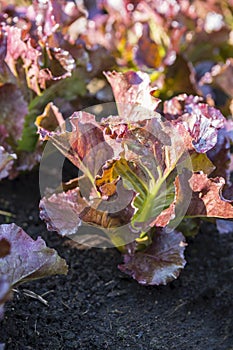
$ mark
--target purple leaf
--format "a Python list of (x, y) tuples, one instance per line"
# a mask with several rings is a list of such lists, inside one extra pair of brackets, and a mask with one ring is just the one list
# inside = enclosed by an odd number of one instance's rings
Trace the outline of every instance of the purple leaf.
[(35, 17), (37, 28), (38, 34), (41, 39), (45, 41), (46, 41), (47, 37), (51, 36), (57, 29), (58, 25), (57, 21), (59, 20), (60, 16), (62, 13), (60, 5), (58, 1), (56, 5), (54, 1), (48, 0), (44, 1), (40, 0), (35, 0), (33, 6), (34, 4)]
[[(46, 139), (51, 141), (72, 163), (85, 173), (92, 174), (93, 178), (94, 178), (105, 162), (112, 157), (113, 153), (112, 149), (105, 140), (104, 136), (103, 129), (96, 121), (94, 115), (84, 112), (76, 112), (67, 120), (70, 122), (72, 130), (70, 132), (58, 127), (55, 131), (51, 131), (44, 129), (43, 125), (46, 125), (46, 118), (51, 117), (51, 113), (49, 116), (47, 112), (43, 115), (44, 116), (37, 119), (37, 126), (42, 139)], [(58, 113), (56, 113), (56, 118), (58, 118)], [(54, 107), (53, 112), (54, 114)]]
[[(3, 320), (4, 312), (4, 303), (9, 300), (11, 296), (10, 289), (10, 285), (8, 281), (7, 282), (7, 277), (3, 275), (3, 277), (1, 274), (0, 279), (0, 322), (2, 318)], [(0, 263), (1, 265), (1, 261), (0, 259)]]
[(153, 113), (156, 109), (161, 100), (152, 96), (153, 89), (150, 85), (150, 80), (149, 75), (140, 71), (136, 72), (132, 71), (129, 71), (125, 73), (119, 73), (114, 71), (112, 72), (106, 72), (104, 73), (107, 79), (112, 87), (115, 99), (118, 109), (119, 116), (126, 121), (131, 122), (136, 122), (142, 120), (149, 119), (155, 116), (156, 113)]
[(186, 245), (184, 241), (184, 236), (179, 232), (173, 231), (168, 233), (163, 230), (158, 229), (155, 233), (151, 245), (143, 251), (139, 251), (127, 254), (124, 255), (124, 264), (120, 265), (119, 269), (136, 279), (140, 284), (149, 285), (155, 285), (166, 284), (179, 276), (181, 268), (182, 270), (186, 263), (184, 257), (184, 250)]
[(225, 219), (233, 219), (233, 208), (232, 201), (225, 200), (222, 195), (222, 191), (225, 181), (223, 178), (219, 177), (213, 179), (209, 179), (206, 174), (193, 174), (190, 179), (183, 177), (179, 185), (176, 183), (178, 192), (177, 196), (183, 198), (184, 198), (185, 194), (185, 188), (191, 187), (192, 192), (192, 196), (190, 204), (186, 214), (187, 216), (200, 217), (213, 217)]
[(80, 195), (79, 191), (76, 189), (68, 191), (57, 194), (54, 194), (48, 198), (44, 197), (40, 202), (40, 218), (45, 221), (47, 225), (47, 229), (51, 231), (56, 231), (63, 236), (67, 236), (75, 234), (81, 224), (80, 214), (88, 204)]
[(11, 246), (10, 254), (0, 260), (0, 266), (1, 274), (6, 275), (9, 283), (14, 286), (29, 280), (35, 279), (59, 273), (67, 273), (67, 266), (64, 260), (58, 256), (55, 250), (46, 247), (45, 243), (39, 236), (36, 241), (35, 241), (22, 230), (23, 229), (14, 224), (5, 224), (0, 226), (0, 239), (5, 238), (10, 242)]
[[(64, 79), (71, 76), (72, 72), (76, 66), (75, 61), (71, 54), (66, 50), (60, 47), (52, 47), (46, 42), (46, 56), (47, 64), (46, 68), (41, 68), (40, 62), (42, 58), (42, 53), (39, 47), (36, 48), (33, 46), (32, 37), (27, 40), (23, 40), (22, 30), (18, 28), (14, 27), (5, 26), (5, 31), (7, 34), (7, 55), (6, 53), (5, 61), (13, 74), (17, 77), (19, 74), (23, 80), (24, 76), (22, 69), (23, 68), (25, 70), (26, 80), (28, 87), (34, 91), (37, 95), (41, 95), (40, 89), (46, 89), (46, 81), (54, 81)], [(20, 58), (23, 62), (23, 67), (19, 65), (20, 71), (17, 66), (18, 61)]]
[(19, 28), (15, 27), (5, 26), (4, 30), (7, 34), (7, 53), (5, 59), (5, 60), (12, 72), (16, 75), (16, 70), (15, 63), (18, 58), (25, 55), (27, 50), (27, 46), (25, 42), (21, 39), (22, 32)]
[[(75, 188), (62, 193), (54, 194), (47, 198), (45, 196), (40, 203), (40, 218), (46, 222), (48, 231), (56, 231), (63, 236), (71, 236), (79, 233), (80, 227), (86, 224), (101, 228), (104, 230), (119, 227), (128, 223), (132, 217), (135, 209), (132, 206), (132, 202), (134, 198), (134, 192), (132, 191), (125, 190), (120, 181), (116, 188), (116, 194), (119, 198), (119, 201), (103, 200), (99, 198), (95, 198), (89, 201), (81, 197), (79, 188)], [(93, 233), (86, 232), (84, 237), (88, 237)]]
[(216, 221), (217, 228), (220, 234), (228, 234), (233, 232), (233, 222), (232, 220), (228, 220), (218, 219)]
[(65, 29), (76, 20), (81, 16), (86, 15), (86, 11), (81, 1), (79, 4), (71, 2), (67, 3), (66, 1), (46, 0), (47, 1), (41, 0), (33, 0), (33, 7), (36, 25), (38, 34), (41, 40), (45, 42), (56, 33), (59, 27), (63, 27)]
[(67, 266), (64, 260), (58, 256), (55, 250), (46, 247), (45, 243), (39, 236), (36, 241), (35, 241), (23, 231), (23, 229), (14, 224), (5, 224), (0, 226), (0, 243), (2, 240), (6, 240), (11, 244), (11, 249), (8, 255), (0, 259), (0, 302), (1, 312), (4, 303), (12, 288), (24, 282), (56, 274), (67, 274)]
[(165, 117), (168, 119), (176, 119), (173, 123), (183, 124), (183, 125), (191, 136), (193, 145), (195, 149), (198, 153), (205, 153), (215, 146), (217, 142), (217, 137), (219, 129), (223, 128), (225, 119), (219, 110), (204, 103), (201, 103), (201, 97), (195, 96), (183, 94), (176, 97), (170, 100), (165, 102), (164, 109)]
[(211, 177), (214, 177), (219, 176), (225, 178), (227, 182), (228, 182), (230, 174), (229, 163), (231, 158), (230, 151), (230, 134), (228, 130), (227, 130), (225, 126), (223, 129), (219, 130), (217, 137), (217, 142), (215, 146), (210, 150), (208, 151), (207, 155), (208, 157), (216, 167), (213, 173), (211, 173)]
[[(15, 27), (5, 26), (4, 30), (7, 34), (7, 53), (5, 59), (5, 61), (13, 74), (19, 79), (25, 80), (25, 74), (26, 76), (26, 81), (28, 88), (33, 89), (39, 96), (40, 90), (38, 83), (39, 74), (40, 70), (39, 63), (39, 59), (41, 55), (41, 52), (32, 46), (32, 41), (31, 39), (24, 41), (22, 37), (22, 29)], [(23, 60), (23, 64), (17, 64), (19, 59)]]
[[(4, 312), (4, 303), (8, 300), (9, 300), (11, 295), (10, 290), (10, 285), (7, 280), (7, 278), (6, 276), (1, 274), (0, 277), (0, 322), (2, 318), (3, 320)], [(6, 257), (9, 253), (10, 255), (11, 246), (10, 242), (6, 239), (4, 238), (0, 238), (0, 268), (1, 266), (1, 259)]]
[(3, 124), (10, 137), (12, 138), (14, 142), (20, 138), (23, 130), (24, 119), (28, 112), (28, 107), (21, 90), (15, 85), (11, 84), (5, 84), (0, 87), (0, 124)]

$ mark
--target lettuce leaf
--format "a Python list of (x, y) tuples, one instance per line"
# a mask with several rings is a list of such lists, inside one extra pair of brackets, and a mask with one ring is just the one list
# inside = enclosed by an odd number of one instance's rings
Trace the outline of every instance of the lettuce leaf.
[[(125, 73), (119, 73), (115, 71), (111, 72), (106, 72), (104, 73), (112, 88), (116, 103), (117, 103), (118, 112), (120, 117), (126, 120), (134, 122), (140, 121), (141, 119), (145, 119), (144, 113), (146, 108), (147, 112), (147, 117), (145, 118), (150, 118), (148, 111), (154, 112), (160, 102), (160, 99), (153, 97), (152, 94), (153, 91), (150, 85), (150, 81), (149, 77), (146, 73), (140, 72), (129, 71)], [(152, 112), (151, 117), (155, 114)]]
[(10, 285), (7, 281), (7, 280), (6, 276), (0, 276), (0, 321), (4, 316), (4, 303), (8, 300), (9, 300), (11, 296), (10, 289)]
[(192, 195), (191, 199), (186, 215), (188, 217), (211, 217), (227, 219), (233, 219), (233, 209), (232, 200), (226, 200), (222, 195), (222, 190), (224, 186), (225, 182), (224, 178), (218, 177), (214, 178), (208, 178), (206, 174), (193, 173), (190, 178), (186, 175), (180, 177), (180, 181), (176, 182), (178, 197), (182, 201), (186, 194), (187, 189), (190, 187), (192, 191)]
[(217, 141), (218, 130), (223, 128), (225, 119), (221, 112), (215, 108), (206, 104), (201, 102), (202, 98), (195, 96), (183, 94), (184, 95), (179, 95), (170, 100), (165, 102), (164, 108), (165, 118), (169, 119), (174, 118), (177, 122), (182, 124), (186, 129), (189, 133), (192, 139), (193, 145), (197, 153), (205, 153), (211, 149), (216, 145)]
[(165, 230), (157, 229), (152, 240), (151, 245), (142, 251), (130, 252), (124, 255), (124, 264), (119, 265), (119, 269), (136, 279), (140, 284), (155, 285), (166, 284), (179, 276), (181, 269), (183, 269), (186, 263), (184, 256), (184, 250), (186, 245), (182, 234), (178, 232), (174, 231), (167, 233)]
[(216, 225), (218, 230), (220, 234), (228, 234), (233, 232), (233, 221), (231, 220), (227, 220), (217, 219), (216, 221)]
[(14, 224), (4, 224), (0, 226), (0, 306), (0, 313), (3, 314), (3, 306), (6, 300), (8, 300), (11, 294), (12, 288), (22, 283), (32, 280), (56, 274), (67, 274), (67, 266), (64, 260), (58, 256), (55, 250), (46, 247), (45, 242), (40, 237), (35, 241), (23, 231), (23, 229)]

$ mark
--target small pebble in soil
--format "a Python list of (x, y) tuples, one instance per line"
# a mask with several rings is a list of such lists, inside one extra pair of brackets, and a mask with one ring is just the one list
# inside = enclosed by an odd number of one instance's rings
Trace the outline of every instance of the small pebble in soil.
[(139, 332), (136, 336), (137, 339), (140, 339), (143, 335), (143, 331), (139, 331)]

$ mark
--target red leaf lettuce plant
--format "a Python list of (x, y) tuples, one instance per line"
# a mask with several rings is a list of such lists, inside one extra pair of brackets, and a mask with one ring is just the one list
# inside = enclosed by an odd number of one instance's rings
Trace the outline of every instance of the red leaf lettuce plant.
[[(185, 235), (194, 235), (198, 230), (200, 219), (233, 219), (233, 201), (229, 165), (231, 134), (228, 123), (219, 110), (203, 102), (201, 97), (183, 94), (166, 101), (162, 108), (158, 99), (153, 97), (149, 76), (141, 72), (129, 71), (125, 73), (110, 72), (104, 73), (112, 87), (117, 105), (118, 115), (112, 115), (97, 121), (94, 115), (86, 112), (76, 112), (69, 118), (67, 128), (58, 109), (52, 103), (46, 107), (44, 114), (37, 119), (38, 131), (42, 140), (50, 140), (80, 171), (80, 176), (63, 185), (63, 190), (58, 190), (45, 196), (40, 203), (40, 216), (46, 222), (48, 230), (54, 230), (63, 236), (74, 237), (81, 243), (88, 245), (99, 245), (93, 240), (101, 240), (100, 246), (115, 246), (124, 254), (124, 263), (119, 266), (120, 270), (130, 275), (140, 283), (154, 285), (165, 284), (178, 276), (185, 263), (184, 255), (185, 243)], [(102, 230), (102, 234), (90, 234), (92, 227)], [(221, 153), (222, 164), (218, 162)], [(83, 227), (88, 234), (83, 234)]]
[(62, 107), (63, 115), (69, 115), (78, 108), (83, 107), (80, 101), (80, 96), (87, 95), (87, 83), (105, 69), (112, 67), (114, 59), (109, 56), (104, 48), (96, 47), (88, 50), (85, 43), (77, 37), (73, 38), (74, 24), (88, 15), (83, 6), (74, 2), (47, 0), (34, 0), (31, 5), (23, 6), (17, 6), (17, 0), (14, 4), (7, 1), (0, 1), (0, 128), (0, 179), (7, 176), (12, 178), (21, 171), (30, 170), (39, 162), (42, 151), (34, 123), (37, 116), (41, 114), (47, 104), (52, 100)]
[[(192, 0), (138, 0), (134, 1), (120, 0), (116, 3), (109, 0), (97, 0), (92, 2), (86, 26), (86, 30), (82, 32), (81, 37), (88, 43), (93, 46), (98, 43), (108, 49), (113, 54), (117, 61), (118, 67), (145, 71), (151, 74), (152, 81), (160, 88), (157, 92), (159, 97), (166, 99), (179, 93), (185, 92), (191, 94), (198, 94), (208, 98), (209, 102), (217, 104), (225, 112), (229, 113), (229, 103), (232, 98), (230, 91), (225, 85), (224, 80), (230, 81), (233, 73), (228, 70), (228, 78), (220, 69), (231, 60), (233, 52), (232, 39), (232, 31), (233, 5), (232, 1)], [(204, 74), (211, 75), (212, 67), (218, 73), (218, 77), (210, 87), (202, 78)], [(221, 79), (223, 84), (219, 83)]]
[(232, 93), (231, 89), (232, 71), (232, 1), (171, 0), (135, 1), (122, 0), (117, 2), (106, 0), (98, 0), (84, 3), (75, 1), (57, 0), (10, 1), (0, 0), (0, 7), (0, 158), (0, 178), (16, 176), (20, 171), (31, 170), (40, 160), (42, 149), (37, 137), (34, 122), (37, 116), (41, 114), (48, 102), (54, 102), (66, 117), (90, 104), (90, 99), (105, 101), (113, 98), (100, 75), (103, 70), (112, 69), (117, 62), (117, 69), (143, 70), (149, 73), (154, 85), (158, 86), (157, 96), (166, 99), (179, 93), (197, 94), (207, 98), (208, 102), (221, 108), (222, 112), (226, 115), (232, 110)]

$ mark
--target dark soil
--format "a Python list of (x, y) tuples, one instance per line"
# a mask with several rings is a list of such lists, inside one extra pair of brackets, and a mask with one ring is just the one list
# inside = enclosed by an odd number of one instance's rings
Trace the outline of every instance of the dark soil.
[[(56, 276), (20, 286), (12, 301), (7, 303), (4, 321), (0, 323), (0, 343), (6, 343), (6, 349), (17, 350), (39, 349), (44, 350), (74, 349), (149, 350), (175, 349), (184, 350), (233, 350), (233, 235), (219, 235), (212, 224), (205, 225), (197, 237), (190, 241), (186, 252), (187, 264), (179, 279), (166, 286), (154, 287), (140, 286), (133, 280), (122, 274), (116, 267), (121, 261), (121, 255), (114, 249), (100, 250), (101, 249), (79, 250), (67, 244), (68, 240), (60, 238), (54, 233), (48, 233), (43, 222), (38, 219), (38, 209), (39, 193), (37, 172), (20, 176), (15, 181), (2, 181), (0, 185), (0, 209), (9, 211), (15, 214), (15, 218), (11, 219), (0, 216), (1, 223), (14, 221), (21, 226), (34, 238), (41, 235), (50, 247), (54, 247), (68, 262), (70, 269), (67, 276)], [(49, 302), (49, 307), (25, 295), (22, 289), (26, 288), (42, 296)]]

